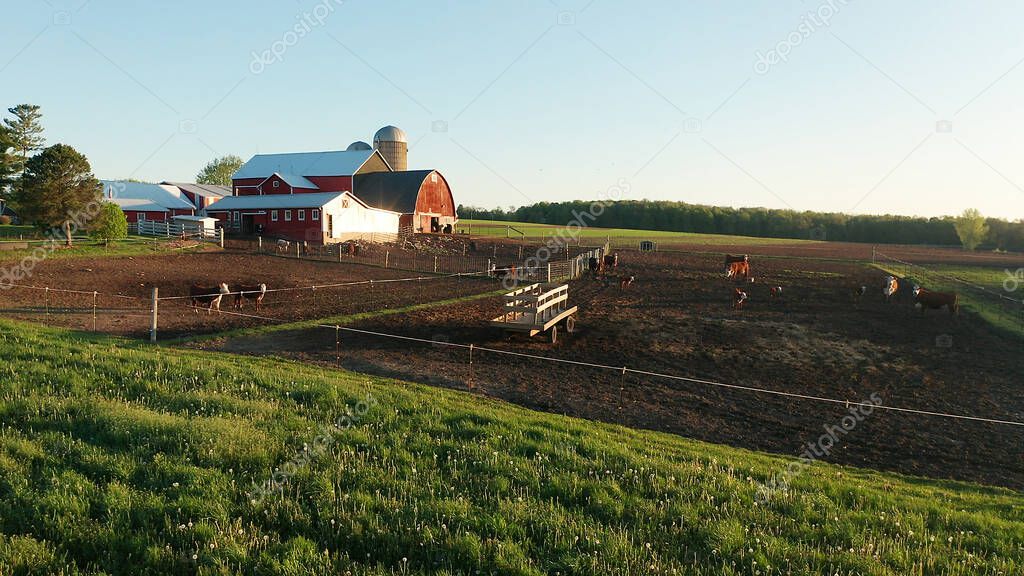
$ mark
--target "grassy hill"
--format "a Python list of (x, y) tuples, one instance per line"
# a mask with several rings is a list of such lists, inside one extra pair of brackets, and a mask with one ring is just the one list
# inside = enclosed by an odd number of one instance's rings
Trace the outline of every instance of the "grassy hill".
[(789, 460), (663, 435), (538, 413), (466, 394), (282, 361), (191, 352), (0, 321), (0, 574), (231, 574), (1003, 574), (1024, 573), (1024, 496), (1013, 491), (816, 464), (790, 480), (790, 489), (759, 501), (757, 487), (785, 469)]
[[(642, 230), (638, 229), (604, 228), (591, 226), (578, 229), (578, 236), (583, 239), (601, 240), (609, 236), (616, 239), (633, 238), (637, 240), (671, 241), (712, 245), (761, 245), (806, 244), (816, 242), (811, 240), (739, 236), (731, 235)], [(511, 227), (515, 229), (510, 232), (510, 237), (514, 239), (520, 237), (517, 230), (528, 238), (547, 238), (560, 233), (567, 234), (571, 231), (564, 225), (555, 225), (518, 222), (510, 222), (483, 220), (460, 219), (457, 228), (458, 232), (471, 231), (473, 235), (505, 237), (507, 228)]]

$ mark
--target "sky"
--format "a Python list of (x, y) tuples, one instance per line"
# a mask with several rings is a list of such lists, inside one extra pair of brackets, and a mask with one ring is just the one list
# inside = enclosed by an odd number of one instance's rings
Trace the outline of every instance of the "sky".
[(540, 0), (480, 2), (329, 0), (118, 2), (112, 0), (24, 0), (8, 4), (0, 24), (0, 107), (29, 103), (41, 105), (48, 144), (66, 143), (86, 154), (98, 178), (191, 181), (206, 162), (221, 155), (345, 149), (354, 140), (370, 141), (377, 128), (393, 123), (409, 134), (409, 169), (436, 168), (446, 175), (460, 204), (489, 207), (600, 197), (623, 188), (622, 198), (805, 210), (938, 216), (978, 207), (987, 216), (1024, 219), (1024, 163), (1020, 162), (1024, 124), (1024, 49), (1019, 30), (1024, 4), (1018, 1), (960, 2), (857, 0), (686, 1)]

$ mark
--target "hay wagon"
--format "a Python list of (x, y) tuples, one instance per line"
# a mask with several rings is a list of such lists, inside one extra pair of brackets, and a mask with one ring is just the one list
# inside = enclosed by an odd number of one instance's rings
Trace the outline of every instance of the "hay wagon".
[(531, 337), (543, 332), (549, 332), (551, 343), (557, 343), (559, 324), (568, 333), (574, 332), (578, 306), (568, 306), (568, 285), (553, 283), (533, 283), (504, 295), (505, 304), (503, 314), (490, 322), (491, 326), (501, 328), (509, 333), (521, 332), (526, 333)]

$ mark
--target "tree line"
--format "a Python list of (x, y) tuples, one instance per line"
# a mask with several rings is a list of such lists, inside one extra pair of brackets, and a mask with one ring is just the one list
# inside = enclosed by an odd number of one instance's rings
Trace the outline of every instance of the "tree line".
[[(963, 246), (968, 249), (982, 249), (1024, 251), (1024, 221), (1012, 222), (996, 218), (986, 218), (975, 210), (969, 210), (957, 217), (948, 216), (931, 218), (895, 215), (857, 215), (778, 209), (721, 207), (673, 201), (630, 200), (601, 203), (604, 208), (594, 224), (601, 227), (750, 236), (755, 237), (805, 239), (875, 243)], [(460, 205), (457, 211), (461, 218), (560, 225), (572, 221), (581, 213), (587, 213), (593, 204), (590, 200), (589, 201), (541, 202), (526, 206), (489, 209)]]

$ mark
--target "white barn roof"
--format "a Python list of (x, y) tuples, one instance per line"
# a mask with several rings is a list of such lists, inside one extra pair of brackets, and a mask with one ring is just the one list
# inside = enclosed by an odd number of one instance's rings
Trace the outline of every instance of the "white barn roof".
[(266, 178), (275, 173), (299, 175), (304, 177), (315, 176), (336, 176), (353, 175), (377, 151), (371, 150), (348, 150), (344, 151), (311, 152), (278, 154), (262, 154), (254, 156), (233, 175), (233, 179)]
[(189, 183), (170, 182), (165, 181), (160, 184), (167, 185), (176, 187), (184, 191), (203, 197), (208, 197), (219, 198), (232, 195), (231, 189), (227, 186)]
[(212, 212), (232, 210), (294, 208), (319, 208), (340, 197), (346, 193), (342, 192), (322, 193), (278, 194), (233, 196), (224, 198), (207, 208), (207, 212)]
[(165, 211), (175, 209), (182, 209), (195, 210), (195, 206), (181, 195), (181, 191), (173, 186), (134, 182), (102, 180), (104, 199), (113, 202), (118, 205), (124, 210), (147, 211)]

